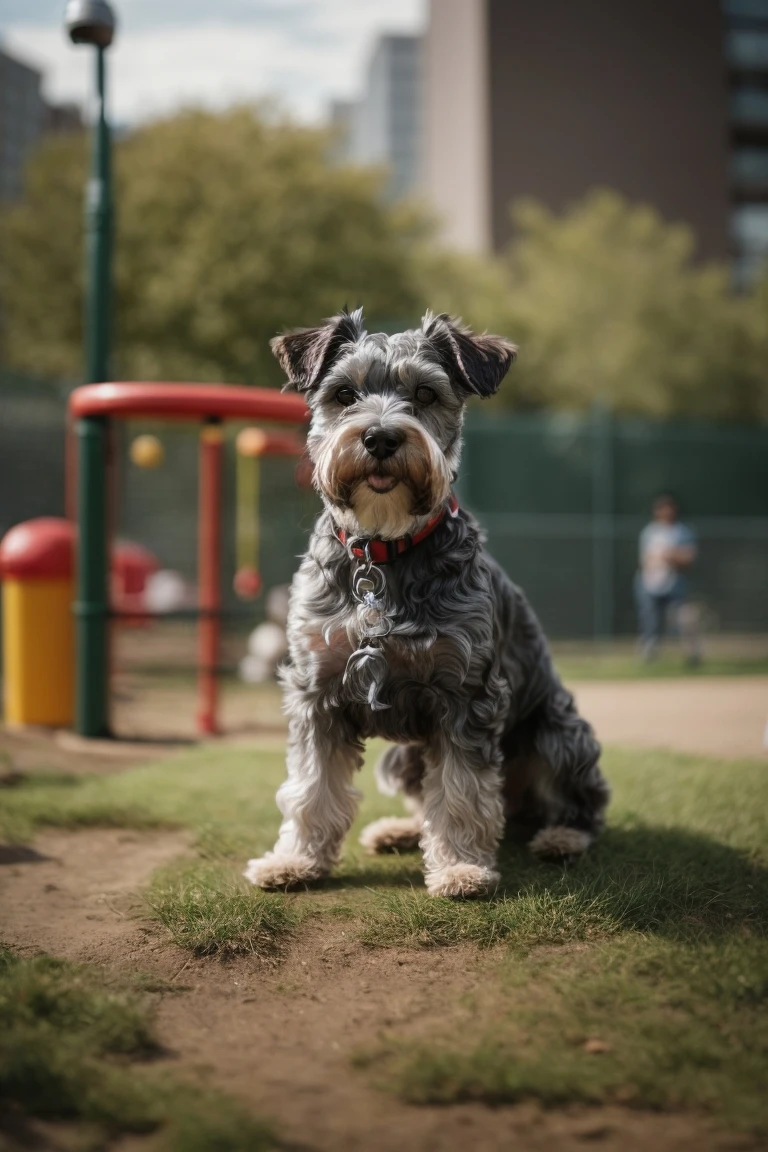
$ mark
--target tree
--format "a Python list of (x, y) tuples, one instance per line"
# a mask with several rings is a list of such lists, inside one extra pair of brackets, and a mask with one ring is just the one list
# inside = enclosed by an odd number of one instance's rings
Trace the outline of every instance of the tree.
[[(620, 413), (768, 421), (768, 278), (755, 294), (733, 295), (727, 268), (694, 262), (695, 237), (685, 225), (667, 223), (650, 207), (630, 204), (615, 192), (597, 190), (560, 216), (531, 201), (512, 206), (517, 236), (503, 257), (476, 257), (444, 251), (436, 243), (433, 222), (419, 207), (387, 205), (382, 196), (384, 173), (328, 165), (328, 135), (278, 119), (265, 110), (242, 108), (221, 114), (190, 112), (138, 129), (116, 145), (115, 375), (138, 379), (227, 380), (277, 384), (282, 377), (267, 348), (270, 337), (285, 327), (315, 323), (344, 305), (364, 304), (369, 324), (392, 328), (416, 324), (426, 307), (460, 315), (476, 328), (500, 332), (520, 344), (519, 361), (493, 404), (524, 409), (551, 407), (583, 411), (598, 399)], [(31, 374), (78, 379), (82, 371), (82, 193), (87, 171), (86, 140), (72, 136), (46, 142), (28, 168), (25, 199), (0, 216), (0, 312), (4, 321), (4, 358), (11, 366)]]
[[(268, 339), (285, 326), (315, 323), (344, 304), (364, 302), (371, 317), (414, 317), (423, 303), (412, 271), (413, 253), (428, 233), (427, 219), (410, 210), (387, 207), (379, 194), (380, 176), (363, 170), (331, 168), (326, 161), (327, 136), (316, 130), (302, 128), (245, 108), (218, 115), (194, 111), (142, 128), (121, 141), (115, 149), (116, 206), (114, 374), (137, 379), (241, 380), (276, 384), (281, 375), (269, 352)], [(81, 372), (82, 256), (82, 196), (87, 164), (85, 141), (70, 137), (47, 142), (30, 165), (24, 202), (6, 213), (0, 233), (6, 359), (15, 367), (32, 373), (78, 378)]]
[(516, 382), (500, 395), (500, 401), (530, 407), (585, 408), (597, 399), (610, 404), (615, 411), (660, 417), (691, 416), (753, 420), (768, 417), (768, 397), (764, 331), (755, 297), (733, 295), (726, 266), (694, 264), (695, 237), (686, 225), (666, 223), (652, 207), (631, 205), (616, 192), (597, 189), (559, 217), (535, 202), (518, 202), (512, 209), (518, 235), (506, 255), (509, 283), (507, 304), (510, 328), (521, 346)]

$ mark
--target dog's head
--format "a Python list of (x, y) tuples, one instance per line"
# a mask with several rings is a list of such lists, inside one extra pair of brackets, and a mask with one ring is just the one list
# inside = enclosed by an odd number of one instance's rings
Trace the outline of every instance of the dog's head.
[(516, 348), (502, 337), (475, 334), (449, 316), (426, 314), (420, 328), (391, 336), (364, 332), (362, 311), (340, 313), (317, 328), (288, 332), (270, 342), (291, 386), (303, 394), (312, 412), (308, 448), (314, 467), (314, 482), (339, 526), (353, 534), (394, 538), (416, 532), (445, 502), (458, 467), (465, 404), (470, 395), (490, 396), (497, 390), (514, 357)]

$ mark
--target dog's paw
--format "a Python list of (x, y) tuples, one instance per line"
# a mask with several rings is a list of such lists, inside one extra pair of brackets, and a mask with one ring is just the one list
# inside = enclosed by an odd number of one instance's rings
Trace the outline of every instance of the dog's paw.
[(325, 873), (316, 860), (304, 855), (285, 855), (274, 853), (269, 853), (263, 857), (249, 860), (243, 876), (254, 885), (267, 889), (283, 889), (319, 880)]
[(528, 846), (532, 853), (542, 858), (561, 859), (583, 854), (589, 847), (592, 841), (592, 836), (585, 831), (565, 826), (552, 826), (541, 830), (533, 837)]
[(454, 898), (473, 898), (485, 895), (495, 890), (500, 880), (500, 874), (488, 868), (470, 864), (454, 864), (428, 875), (426, 879), (426, 887), (430, 895)]
[(364, 828), (359, 838), (359, 842), (366, 851), (373, 854), (397, 851), (410, 851), (418, 848), (421, 830), (421, 820), (415, 817), (385, 817), (371, 823)]

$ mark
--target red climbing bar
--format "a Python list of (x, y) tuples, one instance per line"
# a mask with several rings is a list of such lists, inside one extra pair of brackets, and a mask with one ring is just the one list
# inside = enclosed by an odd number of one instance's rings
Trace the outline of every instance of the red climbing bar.
[(198, 604), (201, 614), (198, 624), (198, 703), (197, 726), (199, 733), (205, 735), (218, 733), (218, 675), (220, 639), (221, 577), (221, 511), (222, 499), (223, 431), (218, 423), (206, 423), (200, 433), (199, 474), (198, 581)]
[(284, 394), (276, 389), (218, 384), (114, 382), (79, 386), (70, 394), (69, 411), (74, 419), (90, 416), (179, 418), (263, 420), (302, 423), (308, 421), (309, 413), (303, 398), (295, 394)]

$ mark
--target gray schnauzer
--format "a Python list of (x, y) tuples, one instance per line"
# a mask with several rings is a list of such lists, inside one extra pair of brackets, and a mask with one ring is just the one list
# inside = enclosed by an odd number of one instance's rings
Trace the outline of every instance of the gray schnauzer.
[(450, 490), (458, 469), (465, 404), (469, 396), (495, 394), (515, 355), (515, 347), (500, 337), (475, 334), (445, 315), (426, 314), (420, 328), (392, 336), (365, 333), (361, 311), (341, 313), (318, 328), (287, 333), (271, 343), (291, 386), (304, 394), (312, 412), (307, 446), (324, 507), (292, 586), (288, 632), (290, 660), (282, 675), (289, 726), (287, 777), (276, 797), (284, 819), (274, 850), (248, 864), (245, 877), (264, 888), (281, 888), (320, 879), (332, 870), (356, 813), (359, 794), (351, 784), (367, 737), (382, 737), (394, 743), (376, 768), (381, 791), (402, 793), (411, 816), (379, 820), (365, 828), (360, 841), (372, 852), (422, 847), (427, 890), (435, 896), (470, 897), (492, 890), (499, 881), (495, 854), (508, 817), (523, 822), (532, 830), (531, 849), (540, 856), (570, 857), (585, 851), (603, 823), (610, 792), (598, 766), (600, 747), (554, 671), (541, 627), (523, 595), (483, 547), (484, 537), (472, 516), (459, 508)]

